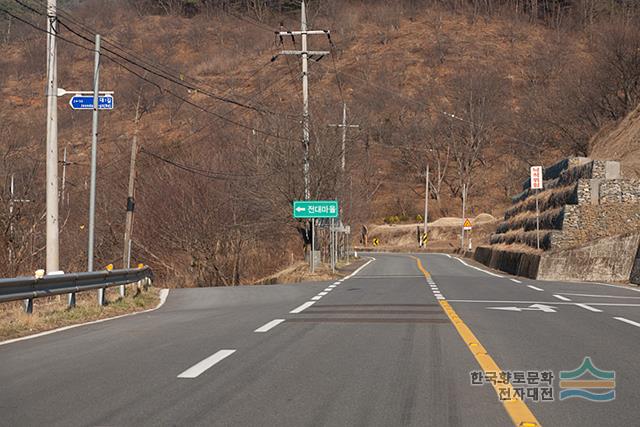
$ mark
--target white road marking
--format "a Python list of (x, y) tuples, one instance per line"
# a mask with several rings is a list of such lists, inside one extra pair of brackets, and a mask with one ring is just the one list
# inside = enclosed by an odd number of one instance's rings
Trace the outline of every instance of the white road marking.
[(582, 303), (576, 303), (575, 305), (593, 312), (602, 312), (602, 310), (592, 307), (590, 305)]
[(527, 285), (528, 288), (538, 291), (544, 291), (544, 290), (538, 287), (531, 285)]
[(319, 296), (324, 296), (328, 294), (329, 293), (324, 291), (317, 294)]
[(268, 331), (281, 323), (285, 321), (285, 319), (276, 319), (267, 323), (254, 331), (255, 332), (259, 333)]
[(348, 279), (354, 276), (367, 266), (372, 262), (375, 261), (375, 258), (371, 257), (371, 259), (366, 263), (360, 267), (352, 273), (343, 279), (342, 279), (343, 281)]
[[(522, 304), (543, 304), (566, 305), (575, 305), (575, 302), (559, 302), (555, 301), (551, 302), (545, 301), (531, 301), (499, 300), (448, 300), (449, 302), (454, 303), (493, 303), (491, 304), (499, 303)], [(640, 304), (622, 303), (597, 303), (589, 302), (588, 304), (592, 306), (600, 306), (607, 307), (605, 306), (620, 307), (640, 307)]]
[(440, 300), (444, 300), (445, 299), (444, 297), (440, 295), (441, 296), (436, 296), (436, 299)]
[(521, 284), (519, 283), (523, 283), (522, 282), (516, 279), (511, 278), (510, 280), (513, 282)]
[(337, 286), (335, 285), (331, 285), (327, 288), (329, 289), (333, 289)]
[(205, 359), (178, 375), (178, 378), (195, 378), (219, 362), (237, 351), (234, 349), (225, 349), (219, 351), (215, 353), (211, 356)]
[(565, 295), (582, 296), (586, 297), (603, 298), (611, 298), (630, 299), (640, 299), (640, 297), (620, 296), (609, 295), (595, 294), (589, 294), (569, 293), (561, 293), (561, 295)]
[(32, 339), (75, 328), (109, 321), (131, 316), (152, 312), (162, 307), (166, 301), (169, 293), (169, 289), (161, 289), (159, 294), (160, 300), (157, 306), (153, 308), (139, 312), (129, 313), (117, 316), (95, 320), (79, 324), (70, 325), (39, 333), (22, 337), (7, 340), (0, 342), (0, 346), (26, 340)]
[(333, 290), (333, 288), (326, 288), (325, 287), (324, 292), (329, 292)]
[(304, 303), (298, 307), (289, 312), (292, 314), (296, 314), (299, 313), (303, 311), (312, 305), (315, 304), (315, 301), (309, 301)]
[(516, 306), (511, 307), (507, 306), (501, 307), (487, 307), (485, 308), (493, 310), (512, 311), (516, 312), (529, 311), (540, 311), (550, 313), (555, 313), (556, 311), (555, 309), (556, 307), (543, 304), (533, 304), (528, 307), (514, 307)]
[(614, 319), (627, 323), (633, 325), (637, 327), (640, 327), (640, 323), (634, 321), (621, 317), (614, 317)]
[(501, 278), (504, 278), (504, 276), (493, 273), (467, 263), (463, 260), (459, 258), (455, 258), (459, 261), (466, 266), (477, 270), (490, 275)]
[(322, 297), (321, 295), (317, 295), (313, 297), (312, 296), (311, 300), (316, 301), (320, 300)]
[(568, 298), (561, 295), (554, 294), (553, 296), (563, 301), (570, 301), (572, 300)]
[(338, 285), (342, 282), (338, 281), (336, 282), (334, 282), (333, 285)]

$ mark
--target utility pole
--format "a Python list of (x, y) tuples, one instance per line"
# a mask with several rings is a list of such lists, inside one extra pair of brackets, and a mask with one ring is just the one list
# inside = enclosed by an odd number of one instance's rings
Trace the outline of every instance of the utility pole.
[[(292, 51), (284, 50), (279, 53), (283, 55), (293, 55), (302, 57), (302, 81), (303, 103), (302, 125), (303, 131), (303, 166), (304, 188), (304, 200), (310, 200), (309, 151), (309, 101), (308, 78), (308, 61), (310, 56), (314, 56), (322, 57), (331, 53), (328, 51), (308, 51), (308, 35), (324, 35), (329, 36), (329, 30), (308, 30), (307, 26), (306, 7), (305, 1), (303, 0), (301, 4), (301, 26), (299, 31), (280, 31), (275, 33), (280, 37), (300, 35), (302, 40), (301, 43), (301, 50), (297, 51)], [(312, 238), (311, 255), (311, 270), (314, 271), (314, 259), (315, 245), (314, 220), (310, 226), (307, 222), (307, 230), (311, 229)]]
[(47, 0), (47, 85), (46, 89), (47, 107), (46, 149), (46, 274), (54, 274), (59, 271), (59, 229), (58, 192), (58, 152), (57, 135), (58, 131), (57, 118), (57, 41), (56, 37), (58, 29), (57, 18), (57, 7), (56, 0)]
[(308, 35), (324, 35), (328, 36), (330, 34), (328, 30), (307, 30), (306, 8), (305, 1), (301, 2), (301, 27), (300, 31), (285, 31), (275, 32), (279, 37), (301, 35), (301, 51), (292, 51), (284, 50), (279, 54), (286, 55), (302, 56), (302, 80), (303, 102), (303, 144), (304, 156), (303, 154), (304, 192), (305, 200), (310, 200), (309, 159), (309, 101), (308, 78), (308, 61), (310, 56), (317, 56), (321, 57), (331, 53), (328, 51), (309, 51), (307, 39)]
[[(123, 262), (123, 268), (130, 269), (131, 251), (131, 245), (133, 220), (135, 205), (135, 198), (136, 158), (138, 149), (137, 146), (137, 135), (138, 131), (136, 122), (136, 127), (132, 141), (131, 151), (130, 166), (126, 212), (126, 218), (124, 239)], [(125, 295), (125, 287), (123, 284), (120, 288), (120, 293), (123, 298)]]
[(14, 174), (12, 174), (10, 180), (10, 189), (9, 212), (9, 243), (8, 248), (9, 266), (11, 270), (13, 266), (13, 236), (14, 232), (13, 223), (14, 198)]
[(66, 168), (69, 164), (67, 161), (67, 147), (66, 145), (63, 152), (62, 171), (62, 180), (60, 194), (60, 201), (64, 206), (65, 197), (66, 175)]
[(347, 124), (347, 108), (346, 103), (343, 103), (343, 119), (341, 124), (330, 124), (329, 126), (333, 127), (342, 128), (342, 136), (341, 159), (341, 169), (343, 173), (345, 171), (346, 163), (345, 155), (346, 151), (346, 144), (347, 128), (359, 128), (359, 125), (351, 125)]
[[(95, 208), (96, 186), (97, 152), (98, 124), (99, 98), (99, 73), (100, 51), (100, 35), (95, 35), (95, 51), (94, 74), (93, 109), (92, 132), (91, 159), (91, 172), (89, 210), (88, 250), (88, 264), (87, 271), (93, 271), (94, 253)], [(104, 305), (104, 289), (99, 289), (99, 304)]]
[(462, 216), (461, 237), (461, 250), (463, 254), (464, 252), (464, 241), (465, 231), (464, 226), (465, 218), (466, 198), (467, 188), (466, 184), (463, 184), (462, 193)]
[[(426, 168), (425, 181), (425, 198), (424, 219), (423, 217), (424, 223), (424, 236), (428, 235), (427, 234), (428, 220), (428, 211), (429, 189), (429, 166), (428, 164)], [(419, 246), (423, 246), (424, 239), (422, 239)]]

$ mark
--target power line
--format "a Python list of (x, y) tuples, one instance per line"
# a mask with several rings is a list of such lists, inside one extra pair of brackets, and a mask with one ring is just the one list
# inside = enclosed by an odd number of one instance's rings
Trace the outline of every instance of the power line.
[[(177, 77), (163, 70), (157, 64), (141, 61), (138, 53), (132, 53), (123, 48), (119, 47), (114, 49), (107, 47), (103, 47), (103, 50), (112, 54), (127, 62), (140, 68), (156, 76), (169, 81), (188, 90), (199, 92), (215, 100), (235, 105), (262, 113), (277, 115), (279, 113), (268, 110), (257, 108), (227, 97), (218, 95), (200, 86), (186, 82), (185, 77), (182, 73)], [(92, 39), (72, 28), (64, 20), (68, 20), (72, 25), (76, 25), (81, 28), (92, 36), (95, 36), (95, 32), (89, 29), (83, 24), (79, 24), (67, 13), (62, 11), (58, 14), (65, 19), (58, 18), (58, 23), (76, 36), (90, 43), (94, 43)], [(14, 0), (24, 7), (33, 12), (43, 16), (44, 14), (26, 5), (21, 0)], [(116, 49), (125, 53), (123, 54), (116, 51)], [(137, 59), (128, 58), (132, 56)], [(109, 43), (113, 46), (116, 44)]]
[(182, 170), (190, 173), (211, 179), (226, 180), (237, 179), (252, 178), (260, 176), (267, 176), (273, 174), (236, 174), (225, 172), (219, 172), (210, 170), (202, 169), (192, 166), (181, 164), (152, 152), (151, 152), (141, 147), (140, 152), (165, 163)]
[[(118, 60), (104, 53), (100, 54), (140, 79), (145, 81), (155, 86), (163, 93), (165, 92), (200, 110), (226, 122), (245, 129), (281, 140), (290, 141), (290, 138), (283, 137), (272, 133), (223, 116), (218, 113), (200, 105), (164, 87), (140, 74)], [(7, 14), (15, 19), (28, 25), (35, 29), (48, 34), (48, 31), (28, 21), (17, 16), (0, 7), (0, 12)], [(94, 51), (94, 48), (83, 45), (68, 39), (55, 33), (55, 37), (59, 39), (89, 51)], [(87, 41), (88, 39), (83, 37)]]

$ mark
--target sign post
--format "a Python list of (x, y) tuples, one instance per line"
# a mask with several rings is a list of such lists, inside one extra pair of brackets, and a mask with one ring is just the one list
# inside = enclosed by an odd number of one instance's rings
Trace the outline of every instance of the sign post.
[(536, 190), (535, 199), (536, 197), (536, 235), (537, 249), (540, 249), (539, 224), (539, 193), (543, 186), (542, 166), (532, 166), (530, 169), (530, 188)]
[[(331, 219), (331, 228), (330, 233), (333, 233), (333, 220), (338, 217), (339, 211), (338, 201), (332, 200), (321, 200), (319, 201), (294, 201), (293, 206), (293, 217), (297, 219), (312, 219), (312, 249), (310, 259), (311, 272), (313, 273), (315, 269), (315, 220), (318, 218), (327, 218)], [(332, 238), (331, 240), (332, 244), (334, 244)]]

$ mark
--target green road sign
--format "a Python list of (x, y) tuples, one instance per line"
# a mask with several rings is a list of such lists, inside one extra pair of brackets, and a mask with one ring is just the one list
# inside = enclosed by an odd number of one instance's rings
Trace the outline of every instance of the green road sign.
[(293, 218), (337, 218), (339, 213), (338, 202), (336, 201), (294, 201), (293, 208)]

